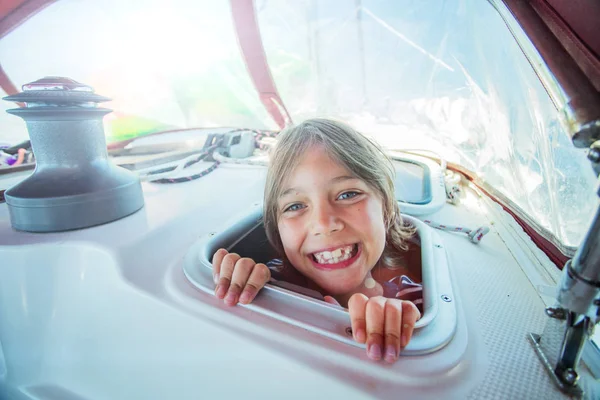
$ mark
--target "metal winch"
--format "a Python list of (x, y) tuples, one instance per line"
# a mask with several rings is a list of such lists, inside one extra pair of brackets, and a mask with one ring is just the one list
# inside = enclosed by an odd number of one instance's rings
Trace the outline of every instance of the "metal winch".
[(6, 191), (5, 196), (13, 229), (35, 232), (53, 232), (84, 228), (117, 220), (133, 213), (143, 207), (144, 201), (139, 179), (136, 175), (111, 163), (108, 156), (102, 118), (112, 110), (98, 107), (98, 103), (111, 100), (95, 93), (91, 87), (64, 77), (47, 77), (22, 86), (23, 92), (3, 98), (8, 101), (25, 103), (25, 107), (7, 110), (11, 114), (21, 117), (25, 120), (36, 159), (36, 168), (32, 175)]

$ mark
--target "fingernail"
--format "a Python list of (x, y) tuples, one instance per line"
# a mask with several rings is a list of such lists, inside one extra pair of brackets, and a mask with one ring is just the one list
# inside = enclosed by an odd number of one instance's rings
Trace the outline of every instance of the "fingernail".
[(233, 305), (235, 302), (235, 297), (236, 297), (234, 293), (230, 292), (229, 292), (225, 298), (225, 303), (227, 303), (229, 305)]
[(219, 299), (221, 299), (225, 296), (226, 292), (226, 290), (225, 286), (221, 285), (220, 284), (217, 288), (216, 294)]
[(382, 354), (381, 353), (381, 347), (377, 344), (371, 344), (369, 347), (368, 351), (368, 355), (371, 359), (376, 360), (382, 359), (381, 358)]
[(355, 338), (357, 342), (364, 343), (365, 339), (365, 332), (363, 329), (359, 329), (355, 331)]
[(388, 345), (386, 348), (385, 360), (389, 362), (393, 362), (397, 359), (398, 355), (396, 352), (396, 347), (392, 345)]
[(249, 303), (251, 295), (247, 292), (243, 292), (240, 298), (240, 302), (245, 304), (248, 303)]
[(407, 336), (404, 334), (402, 334), (401, 337), (401, 346), (402, 348), (406, 347), (406, 346), (408, 342)]
[(219, 275), (215, 273), (214, 275), (213, 273), (213, 279), (215, 284), (218, 284), (219, 280)]

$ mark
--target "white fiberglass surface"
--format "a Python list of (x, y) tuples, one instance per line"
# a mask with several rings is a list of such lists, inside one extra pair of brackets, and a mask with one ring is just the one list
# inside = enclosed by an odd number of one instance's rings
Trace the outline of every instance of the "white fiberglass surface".
[[(44, 234), (17, 232), (11, 229), (6, 204), (0, 204), (0, 338), (7, 372), (0, 380), (0, 398), (8, 393), (19, 399), (144, 399), (216, 397), (237, 398), (398, 398), (399, 393), (411, 398), (561, 398), (526, 340), (526, 333), (542, 331), (545, 320), (544, 303), (494, 226), (479, 245), (472, 244), (465, 235), (439, 232), (448, 261), (457, 313), (457, 330), (451, 341), (439, 351), (422, 356), (406, 356), (392, 366), (368, 360), (363, 349), (348, 345), (241, 306), (227, 307), (211, 293), (202, 292), (189, 283), (183, 273), (183, 258), (197, 239), (230, 225), (262, 198), (265, 168), (223, 165), (210, 174), (193, 182), (171, 185), (143, 184), (146, 205), (141, 211), (113, 223), (78, 231)], [(448, 204), (429, 218), (450, 224), (473, 226), (491, 223), (483, 202), (471, 194), (458, 208)]]
[[(0, 399), (11, 389), (19, 389), (25, 398), (48, 399), (66, 399), (197, 398), (205, 393), (213, 397), (220, 393), (224, 397), (236, 396), (238, 387), (258, 393), (264, 381), (240, 373), (237, 378), (223, 378), (234, 368), (268, 376), (273, 369), (290, 374), (297, 372), (295, 362), (257, 345), (233, 331), (221, 328), (217, 320), (190, 316), (174, 307), (152, 298), (123, 279), (119, 270), (123, 267), (107, 250), (83, 244), (73, 244), (32, 246), (26, 249), (17, 247), (2, 250), (2, 257), (10, 263), (11, 269), (2, 268), (1, 298), (2, 324), (0, 331), (6, 354), (9, 375), (0, 385)], [(322, 383), (321, 393), (333, 396), (336, 391), (347, 392), (341, 385), (307, 370), (311, 380)], [(269, 386), (275, 393), (284, 391), (283, 380)], [(317, 391), (308, 389), (305, 393), (315, 395)], [(230, 317), (224, 315), (221, 321), (226, 322)]]
[[(452, 340), (457, 330), (456, 302), (442, 300), (455, 298), (444, 247), (436, 232), (419, 220), (410, 216), (403, 216), (404, 220), (416, 227), (418, 234), (417, 240), (421, 250), (421, 269), (423, 289), (423, 314), (415, 326), (415, 330), (411, 341), (403, 351), (402, 357), (428, 354), (438, 351)], [(269, 315), (291, 324), (352, 346), (365, 348), (365, 346), (355, 342), (347, 331), (352, 328), (348, 325), (349, 315), (347, 309), (328, 304), (323, 301), (268, 283), (263, 290), (262, 296), (247, 307), (258, 313)], [(234, 247), (253, 233), (258, 233), (244, 248), (259, 246), (266, 237), (257, 232), (265, 229), (255, 221), (262, 219), (262, 209), (258, 203), (231, 225), (201, 238), (190, 248), (183, 265), (184, 272), (191, 283), (202, 291), (213, 294), (215, 287), (211, 264), (212, 254), (221, 246), (232, 252), (244, 253)], [(455, 350), (444, 356), (448, 365), (457, 365), (463, 354)], [(257, 256), (268, 258), (268, 246), (263, 245), (263, 253), (257, 249)], [(264, 261), (255, 257), (256, 262)]]

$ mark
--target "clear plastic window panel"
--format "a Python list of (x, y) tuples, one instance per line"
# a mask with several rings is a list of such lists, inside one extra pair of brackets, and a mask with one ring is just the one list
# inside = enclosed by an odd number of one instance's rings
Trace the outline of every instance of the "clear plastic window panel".
[[(295, 122), (315, 115), (342, 118), (390, 148), (427, 149), (470, 169), (503, 194), (569, 247), (578, 245), (597, 206), (596, 179), (582, 149), (575, 149), (557, 121), (557, 113), (542, 85), (497, 12), (489, 2), (476, 0), (298, 0), (255, 0), (255, 7), (270, 67), (282, 99)], [(0, 57), (5, 72), (17, 86), (48, 75), (67, 76), (93, 86), (97, 93), (114, 99), (104, 105), (115, 110), (104, 119), (108, 142), (173, 128), (228, 126), (272, 129), (277, 128), (260, 102), (238, 49), (229, 1), (179, 0), (167, 3), (161, 0), (124, 1), (61, 0), (50, 5), (0, 40)], [(26, 138), (25, 124), (19, 118), (3, 114), (0, 118), (0, 142), (13, 142)]]
[[(97, 93), (113, 99), (102, 106), (115, 110), (104, 119), (108, 141), (122, 140), (148, 133), (177, 128), (198, 127), (234, 126), (256, 128), (272, 128), (276, 127), (264, 108), (252, 84), (239, 50), (228, 1), (194, 0), (145, 0), (127, 1), (61, 0), (50, 5), (0, 40), (0, 57), (4, 70), (17, 87), (45, 76), (66, 76), (92, 86)], [(5, 128), (3, 115), (0, 140), (5, 141), (15, 134), (12, 128)]]
[(423, 149), (434, 151), (474, 172), (506, 196), (567, 246), (577, 246), (582, 238), (598, 202), (595, 192), (596, 180), (584, 150), (574, 148), (557, 119), (557, 112), (535, 73), (498, 13), (489, 2), (470, 0), (414, 0), (410, 1), (354, 0), (313, 1), (257, 0), (257, 12), (270, 66), (285, 104), (295, 121), (314, 115), (336, 117), (348, 121), (390, 148)]

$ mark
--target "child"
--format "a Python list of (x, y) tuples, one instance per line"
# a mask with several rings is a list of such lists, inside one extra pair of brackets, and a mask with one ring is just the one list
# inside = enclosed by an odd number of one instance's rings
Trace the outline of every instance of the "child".
[(415, 323), (422, 315), (415, 304), (422, 305), (422, 288), (407, 276), (420, 281), (420, 256), (418, 248), (407, 241), (415, 231), (403, 225), (395, 197), (393, 179), (395, 170), (389, 159), (378, 146), (351, 128), (341, 123), (323, 119), (313, 119), (287, 129), (280, 134), (271, 155), (265, 190), (264, 223), (268, 239), (282, 257), (282, 262), (270, 269), (266, 266), (220, 248), (213, 257), (213, 270), (216, 286), (215, 295), (229, 305), (250, 303), (262, 287), (270, 280), (272, 272), (289, 280), (302, 281), (304, 285), (325, 295), (325, 301), (349, 308), (354, 340), (367, 345), (367, 355), (374, 360), (397, 361), (400, 350), (409, 343)]

